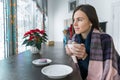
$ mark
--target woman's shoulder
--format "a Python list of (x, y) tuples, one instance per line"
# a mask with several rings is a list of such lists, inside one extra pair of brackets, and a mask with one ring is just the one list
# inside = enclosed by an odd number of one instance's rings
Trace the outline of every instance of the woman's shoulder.
[(104, 38), (111, 39), (112, 38), (109, 34), (105, 33), (101, 33), (100, 35), (102, 39), (106, 39)]
[(113, 41), (112, 37), (110, 37), (112, 36), (104, 32), (98, 32), (100, 33), (93, 32), (93, 37), (96, 38), (100, 38), (102, 42), (109, 42)]
[(97, 31), (99, 30), (94, 30), (93, 33), (93, 35), (100, 36), (100, 38), (105, 39), (111, 39), (112, 38), (111, 35), (107, 34), (108, 33)]

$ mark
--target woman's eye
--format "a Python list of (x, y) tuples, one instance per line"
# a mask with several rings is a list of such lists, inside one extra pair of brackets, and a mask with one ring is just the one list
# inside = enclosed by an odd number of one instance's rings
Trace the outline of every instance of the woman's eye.
[(83, 21), (85, 19), (81, 18), (76, 18), (78, 19), (74, 19), (73, 22), (74, 24), (74, 22)]
[(77, 21), (82, 21), (83, 19), (82, 18), (78, 18)]

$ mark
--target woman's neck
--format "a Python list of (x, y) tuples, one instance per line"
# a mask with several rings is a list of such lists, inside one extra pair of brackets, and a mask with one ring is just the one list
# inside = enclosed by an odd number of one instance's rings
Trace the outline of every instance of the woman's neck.
[(85, 39), (87, 38), (87, 36), (91, 30), (92, 27), (91, 27), (83, 33), (81, 33), (82, 38)]

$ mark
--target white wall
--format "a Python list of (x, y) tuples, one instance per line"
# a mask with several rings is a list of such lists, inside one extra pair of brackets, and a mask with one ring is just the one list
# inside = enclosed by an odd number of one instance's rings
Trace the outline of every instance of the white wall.
[(68, 0), (48, 0), (48, 8), (49, 12), (48, 10), (48, 15), (49, 17), (48, 18), (49, 22), (48, 20), (49, 24), (49, 33), (48, 36), (49, 34), (49, 38), (50, 40), (59, 41), (63, 41), (63, 32), (62, 32), (64, 28), (64, 20), (71, 17), (71, 14), (68, 13)]
[(112, 27), (112, 31), (113, 33), (112, 34), (115, 46), (115, 47), (120, 55), (120, 0), (118, 2), (114, 2), (112, 5), (112, 10), (113, 8), (112, 13), (113, 11), (113, 15), (112, 18), (113, 16), (112, 21), (112, 25), (113, 23)]

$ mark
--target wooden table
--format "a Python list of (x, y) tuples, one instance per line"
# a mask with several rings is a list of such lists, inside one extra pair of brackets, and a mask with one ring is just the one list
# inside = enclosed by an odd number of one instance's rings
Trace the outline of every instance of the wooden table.
[(41, 69), (45, 66), (41, 67), (42, 66), (36, 66), (32, 64), (32, 61), (36, 59), (43, 58), (48, 58), (52, 60), (52, 63), (49, 65), (54, 64), (63, 64), (71, 66), (73, 68), (73, 72), (69, 75), (66, 77), (62, 79), (58, 79), (61, 80), (82, 80), (78, 69), (76, 65), (73, 62), (71, 58), (67, 54), (66, 56), (65, 50), (63, 44), (64, 43), (55, 43), (55, 45), (53, 46), (46, 46), (44, 45), (42, 52), (44, 54), (38, 55), (40, 54), (33, 55), (29, 50), (19, 54), (20, 55), (16, 55), (0, 61), (0, 80), (54, 80), (52, 79), (51, 79), (41, 73)]

